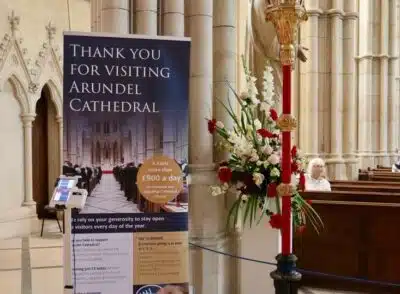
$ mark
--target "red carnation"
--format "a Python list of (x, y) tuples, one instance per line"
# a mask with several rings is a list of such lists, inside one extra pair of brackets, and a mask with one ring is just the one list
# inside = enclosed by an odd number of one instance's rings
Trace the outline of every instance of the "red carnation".
[(275, 183), (270, 183), (267, 188), (267, 197), (272, 198), (277, 196), (277, 184)]
[(282, 216), (279, 214), (275, 214), (270, 217), (269, 225), (270, 224), (272, 228), (279, 229), (281, 228), (282, 224)]
[(297, 149), (296, 145), (293, 145), (292, 149), (291, 150), (291, 154), (292, 158), (295, 158), (297, 155)]
[(304, 190), (305, 188), (305, 177), (304, 172), (301, 172), (300, 175), (299, 182), (300, 190)]
[(273, 121), (276, 121), (278, 119), (278, 115), (275, 109), (271, 108), (270, 111), (270, 116)]
[(220, 167), (218, 171), (218, 177), (221, 182), (226, 183), (230, 181), (232, 177), (232, 171), (229, 167), (223, 166), (224, 167)]
[(265, 129), (261, 129), (257, 130), (257, 132), (260, 136), (261, 134), (261, 137), (266, 138), (271, 138), (276, 137), (276, 135), (269, 131)]
[(217, 123), (216, 119), (211, 119), (213, 120), (208, 120), (208, 130), (210, 134), (213, 134), (215, 131), (217, 127), (216, 126), (216, 121)]
[(304, 225), (300, 225), (302, 226), (297, 227), (296, 233), (299, 235), (302, 235), (306, 229), (306, 226)]
[(291, 169), (292, 173), (294, 173), (298, 172), (299, 168), (298, 170), (298, 166), (296, 162), (292, 162), (291, 165)]

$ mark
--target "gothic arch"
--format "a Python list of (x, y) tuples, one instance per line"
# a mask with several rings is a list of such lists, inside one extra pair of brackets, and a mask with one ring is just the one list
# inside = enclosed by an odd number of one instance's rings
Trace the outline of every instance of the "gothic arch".
[(21, 115), (29, 113), (29, 102), (27, 93), (20, 79), (15, 72), (5, 80), (3, 81), (2, 82), (0, 91), (3, 91), (5, 84), (5, 83), (9, 82), (12, 86), (14, 92), (14, 96), (18, 102), (20, 106), (21, 111)]
[(29, 61), (24, 58), (28, 50), (21, 48), (22, 39), (16, 39), (15, 35), (5, 34), (0, 43), (0, 92), (4, 90), (4, 87), (7, 82), (10, 82), (15, 92), (15, 97), (18, 101), (21, 107), (21, 114), (27, 114), (30, 112), (29, 101), (29, 93), (31, 85), (31, 78), (29, 74), (29, 70), (27, 64)]
[[(56, 108), (57, 112), (57, 117), (62, 117), (63, 113), (62, 97), (58, 86), (54, 83), (54, 81), (50, 79), (51, 80), (47, 80), (39, 89), (41, 89), (47, 86), (48, 89), (50, 93), (50, 97)], [(36, 100), (34, 104), (35, 106), (38, 100), (39, 100), (40, 96), (36, 99)]]
[[(61, 93), (63, 76), (60, 62), (60, 57), (57, 57), (58, 50), (53, 47), (51, 41), (42, 44), (42, 48), (39, 53), (38, 58), (35, 63), (35, 66), (31, 70), (32, 79), (39, 89), (41, 89), (46, 85), (48, 86), (51, 94), (51, 98), (56, 107), (57, 111), (57, 116), (62, 118), (63, 114), (62, 95)], [(40, 97), (34, 97), (38, 100)], [(33, 102), (36, 104), (37, 100)]]

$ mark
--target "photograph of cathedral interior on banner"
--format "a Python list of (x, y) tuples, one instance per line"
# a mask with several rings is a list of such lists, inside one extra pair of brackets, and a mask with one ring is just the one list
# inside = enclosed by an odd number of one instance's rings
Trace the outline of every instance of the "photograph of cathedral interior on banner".
[[(165, 111), (158, 113), (138, 113), (133, 112), (123, 113), (101, 112), (67, 112), (64, 128), (64, 159), (63, 174), (80, 175), (82, 179), (80, 185), (88, 190), (89, 195), (84, 213), (181, 212), (188, 212), (188, 194), (186, 182), (186, 176), (188, 172), (187, 160), (188, 156), (188, 120), (186, 111)], [(152, 203), (140, 194), (137, 185), (137, 180), (138, 171), (144, 160), (156, 155), (164, 155), (175, 160), (182, 170), (183, 180), (183, 191), (174, 199), (165, 205)]]

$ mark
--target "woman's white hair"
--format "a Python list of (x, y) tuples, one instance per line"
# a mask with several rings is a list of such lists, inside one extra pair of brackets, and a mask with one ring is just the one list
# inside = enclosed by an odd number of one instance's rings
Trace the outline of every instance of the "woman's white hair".
[(325, 162), (320, 158), (314, 158), (310, 160), (307, 168), (307, 172), (310, 176), (312, 173), (313, 166), (317, 165), (321, 165), (323, 167), (323, 171), (322, 176), (324, 176), (326, 175)]

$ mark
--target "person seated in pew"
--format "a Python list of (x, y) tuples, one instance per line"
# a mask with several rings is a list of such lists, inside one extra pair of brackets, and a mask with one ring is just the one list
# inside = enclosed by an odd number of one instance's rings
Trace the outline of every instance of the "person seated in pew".
[[(400, 172), (400, 158), (398, 158), (397, 162), (395, 162), (392, 166), (392, 172)], [(396, 153), (399, 153), (399, 151), (397, 148)]]
[(325, 177), (325, 162), (320, 158), (314, 158), (309, 162), (308, 166), (307, 173), (305, 176), (305, 190), (308, 191), (331, 191), (331, 186), (329, 182)]

